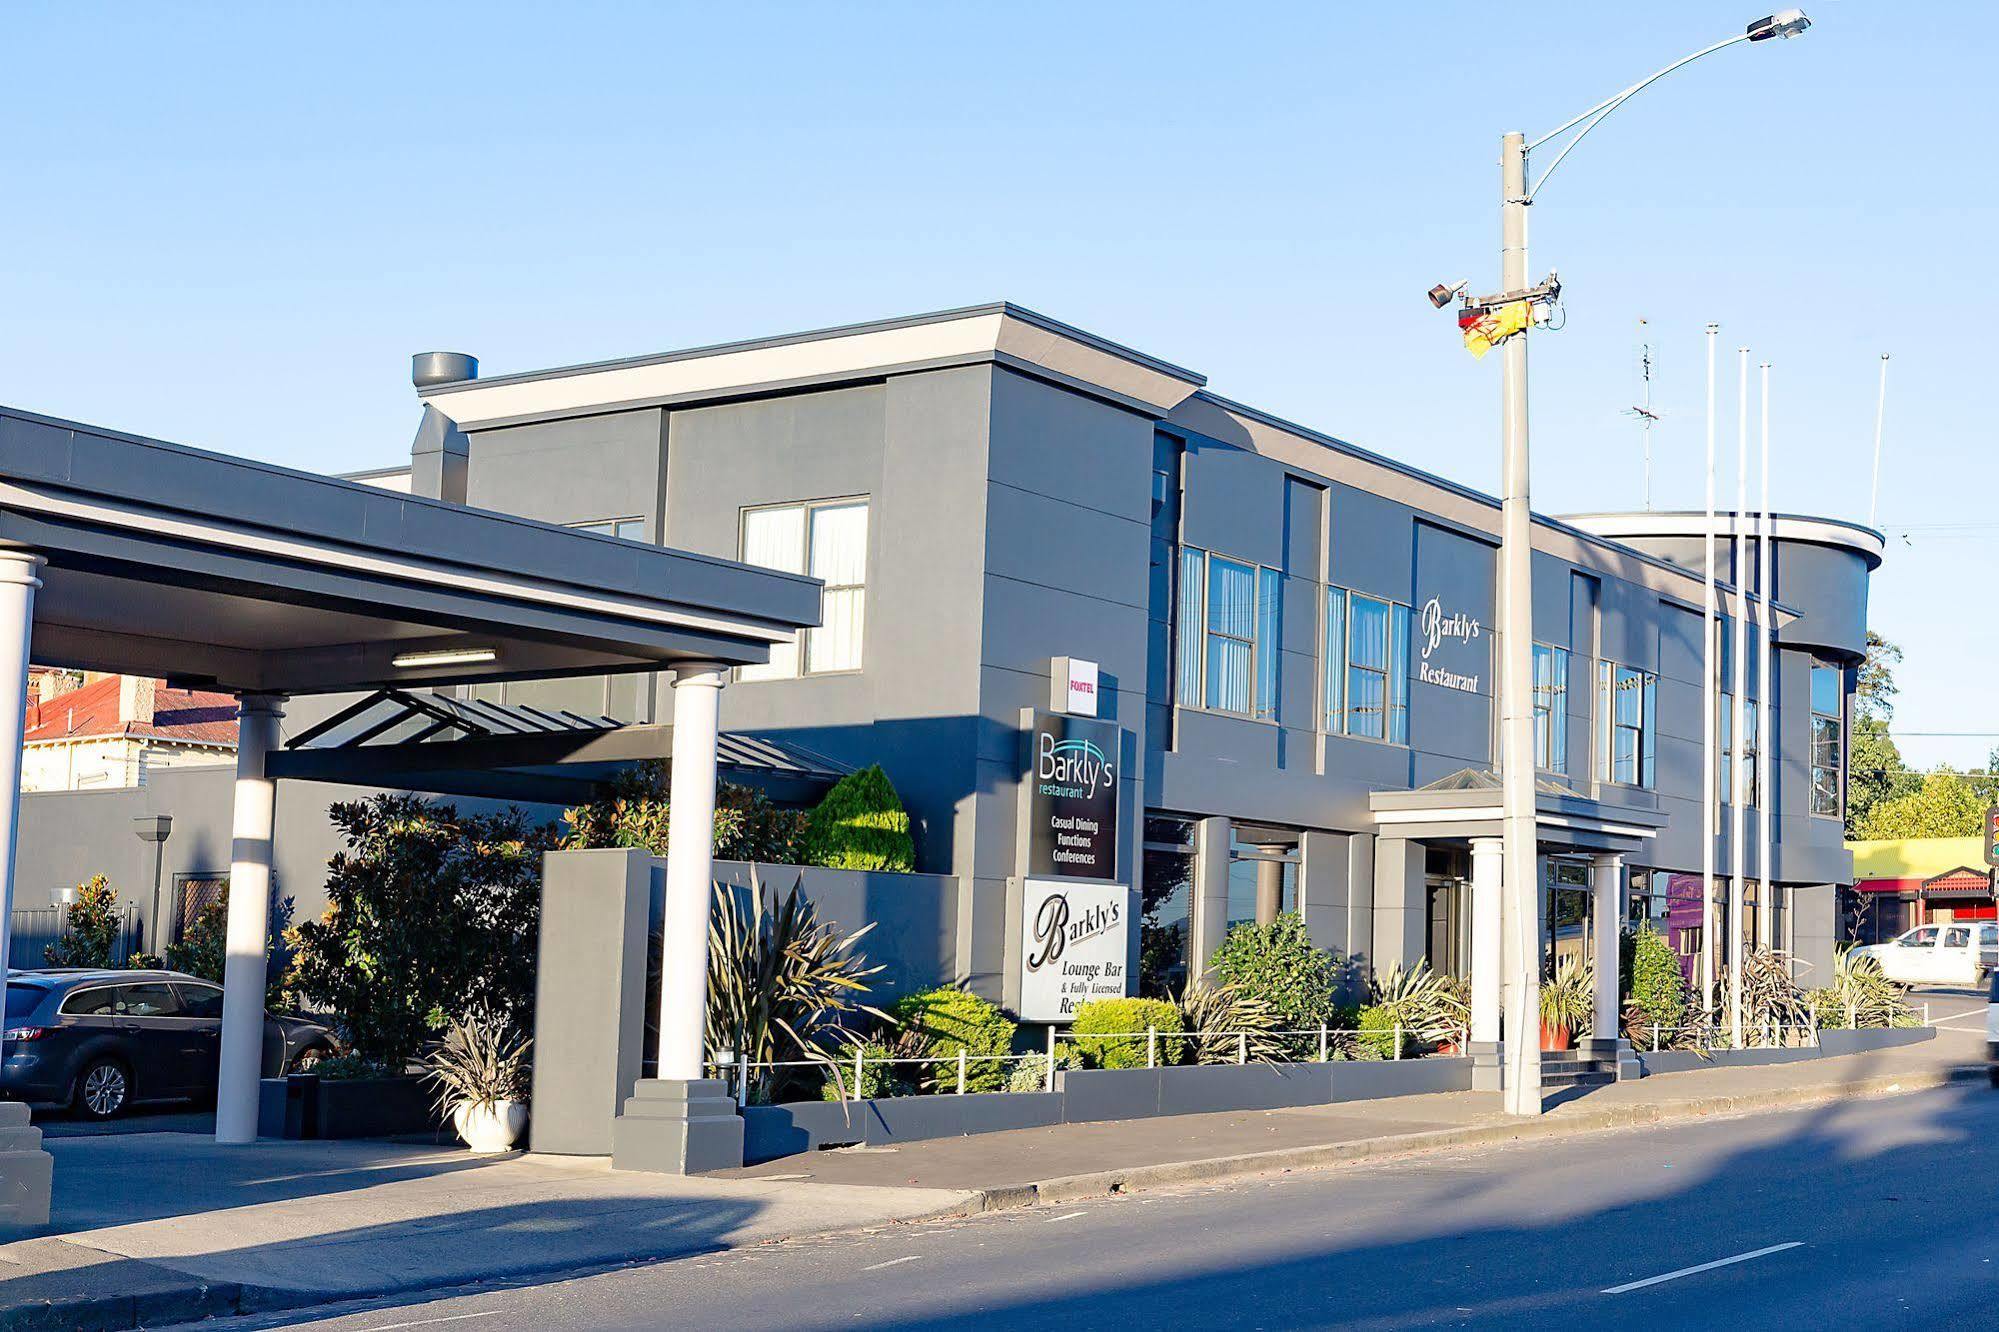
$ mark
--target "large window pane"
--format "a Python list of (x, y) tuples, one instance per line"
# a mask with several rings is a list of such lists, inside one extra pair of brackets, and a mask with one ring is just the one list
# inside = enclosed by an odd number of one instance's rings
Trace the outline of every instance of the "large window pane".
[(1176, 699), (1182, 705), (1201, 706), (1203, 699), (1203, 650), (1205, 615), (1205, 553), (1196, 549), (1183, 549), (1180, 554), (1178, 600), (1176, 611)]
[(804, 573), (804, 510), (796, 505), (782, 508), (751, 510), (743, 515), (743, 562), (791, 573)]
[(1408, 677), (1407, 656), (1410, 638), (1410, 612), (1407, 606), (1393, 603), (1390, 616), (1387, 691), (1387, 738), (1394, 743), (1407, 743), (1408, 711)]
[(1280, 643), (1279, 618), (1282, 595), (1282, 577), (1275, 569), (1259, 568), (1257, 576), (1256, 674), (1255, 716), (1264, 719), (1275, 719), (1278, 710)]
[(830, 586), (862, 584), (865, 580), (868, 518), (867, 504), (857, 503), (815, 508), (811, 514), (811, 558), (808, 572)]
[(1208, 628), (1210, 632), (1248, 641), (1253, 637), (1255, 572), (1251, 566), (1211, 554), (1208, 561)]
[(1566, 701), (1568, 653), (1563, 649), (1537, 644), (1534, 648), (1535, 694), (1534, 698), (1536, 766), (1557, 773), (1567, 772)]
[(810, 631), (807, 637), (808, 670), (816, 672), (854, 670), (861, 669), (865, 606), (865, 591), (860, 587), (829, 588), (822, 594), (822, 625)]
[(1346, 729), (1346, 629), (1347, 601), (1344, 589), (1328, 587), (1325, 607), (1324, 688), (1325, 730), (1342, 734)]
[(1378, 739), (1385, 739), (1386, 677), (1384, 673), (1353, 667), (1349, 671), (1349, 695), (1348, 734)]

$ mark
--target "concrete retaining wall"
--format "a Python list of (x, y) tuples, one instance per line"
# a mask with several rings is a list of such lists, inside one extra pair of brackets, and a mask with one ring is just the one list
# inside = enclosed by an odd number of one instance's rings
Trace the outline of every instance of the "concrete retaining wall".
[(807, 1102), (745, 1108), (745, 1161), (755, 1163), (826, 1147), (858, 1144), (873, 1145), (1081, 1122), (1215, 1112), (1259, 1110), (1469, 1089), (1469, 1059), (1435, 1057), (1417, 1060), (1320, 1064), (1184, 1066), (1149, 1070), (1073, 1070), (1059, 1073), (1054, 1093), (1002, 1093), (884, 1098), (851, 1102)]
[(1934, 1039), (1935, 1028), (1902, 1028), (1894, 1029), (1832, 1030), (1820, 1032), (1821, 1045), (1816, 1048), (1717, 1050), (1703, 1054), (1683, 1049), (1639, 1053), (1638, 1058), (1645, 1075), (1690, 1071), (1706, 1068), (1752, 1067), (1805, 1061), (1904, 1046)]

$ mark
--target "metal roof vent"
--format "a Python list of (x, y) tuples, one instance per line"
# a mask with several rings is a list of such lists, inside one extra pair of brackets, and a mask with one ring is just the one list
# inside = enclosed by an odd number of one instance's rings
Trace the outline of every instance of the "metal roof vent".
[(457, 352), (427, 352), (413, 354), (411, 375), (414, 386), (419, 390), (446, 384), (475, 380), (478, 374), (478, 362), (475, 356)]

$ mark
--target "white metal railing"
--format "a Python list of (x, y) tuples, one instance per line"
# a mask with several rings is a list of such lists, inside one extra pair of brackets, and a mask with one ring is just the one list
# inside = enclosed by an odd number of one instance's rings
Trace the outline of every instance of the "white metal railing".
[[(1695, 1024), (1674, 1025), (1654, 1024), (1636, 1026), (1628, 1030), (1647, 1036), (1642, 1049), (1655, 1054), (1668, 1047), (1669, 1038), (1676, 1038), (1682, 1033), (1697, 1033), (1697, 1040), (1689, 1047), (1680, 1047), (1675, 1040), (1672, 1048), (1688, 1048), (1705, 1052), (1737, 1048), (1724, 1022), (1709, 1021)], [(1814, 1017), (1804, 1023), (1744, 1023), (1742, 1049), (1793, 1048), (1818, 1048), (1822, 1045), (1819, 1025)], [(1789, 1039), (1790, 1033), (1799, 1033), (1803, 1039), (1795, 1042)]]
[[(896, 1065), (955, 1066), (955, 1094), (965, 1095), (972, 1063), (1011, 1065), (1044, 1058), (1043, 1091), (1053, 1092), (1057, 1064), (1058, 1029), (1050, 1025), (1044, 1050), (1015, 1054), (973, 1054), (961, 1046), (952, 1056), (869, 1056), (864, 1046), (855, 1046), (851, 1059), (825, 1060), (754, 1061), (730, 1051), (706, 1062), (706, 1067), (732, 1074), (737, 1102), (744, 1105), (752, 1072), (799, 1067), (826, 1069), (837, 1067), (843, 1074), (851, 1073), (851, 1088), (843, 1087), (842, 1100), (859, 1100), (867, 1069)], [(1071, 1044), (1146, 1039), (1146, 1069), (1176, 1065), (1177, 1060), (1161, 1064), (1161, 1047), (1177, 1041), (1183, 1046), (1235, 1040), (1236, 1064), (1250, 1063), (1250, 1043), (1291, 1037), (1315, 1039), (1317, 1059), (1308, 1062), (1330, 1063), (1347, 1049), (1347, 1041), (1335, 1047), (1335, 1038), (1390, 1038), (1388, 1061), (1400, 1061), (1409, 1039), (1438, 1039), (1435, 1028), (1412, 1030), (1398, 1023), (1386, 1029), (1336, 1028), (1326, 1025), (1302, 1029), (1179, 1031), (1151, 1027), (1135, 1031), (1068, 1033)], [(1460, 1050), (1468, 1040), (1468, 1028), (1462, 1026), (1447, 1032), (1443, 1040), (1454, 1040)], [(1421, 1058), (1428, 1052), (1418, 1052), (1408, 1057)]]

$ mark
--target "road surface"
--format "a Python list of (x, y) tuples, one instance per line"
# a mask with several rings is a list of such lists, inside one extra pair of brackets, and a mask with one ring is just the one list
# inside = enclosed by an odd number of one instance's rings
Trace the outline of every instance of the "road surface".
[(1335, 1327), (1367, 1329), (1494, 1326), (1990, 1328), (1999, 1324), (1999, 1096), (1980, 1083), (1873, 1101), (1500, 1148), (1449, 1152), (1226, 1185), (883, 1229), (875, 1233), (798, 1241), (524, 1286), (404, 1299), (367, 1308), (205, 1323), (205, 1329), (308, 1327), (324, 1332), (445, 1329), (870, 1328), (1115, 1326), (1142, 1329)]

